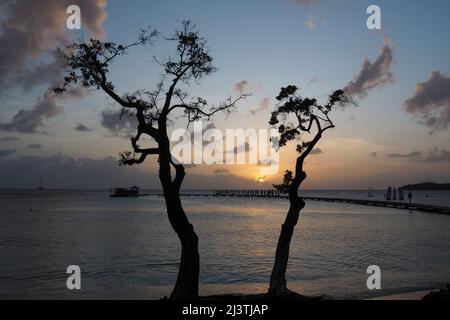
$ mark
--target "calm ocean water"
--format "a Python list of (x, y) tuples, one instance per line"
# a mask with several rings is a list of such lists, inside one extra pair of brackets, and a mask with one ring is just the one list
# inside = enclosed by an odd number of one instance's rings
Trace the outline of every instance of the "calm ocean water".
[[(163, 198), (156, 196), (143, 197), (136, 199), (110, 199), (107, 192), (79, 191), (4, 191), (0, 192), (0, 298), (65, 299), (92, 298), (123, 299), (132, 298), (157, 299), (169, 295), (176, 278), (180, 250), (178, 241), (168, 222), (164, 209)], [(307, 202), (307, 206), (302, 212), (292, 243), (288, 279), (291, 288), (306, 295), (326, 295), (331, 298), (363, 298), (420, 289), (438, 288), (450, 282), (450, 216), (393, 209), (329, 203)], [(265, 292), (267, 286), (279, 231), (288, 207), (287, 199), (246, 199), (187, 197), (182, 202), (200, 237), (201, 271), (201, 294)], [(80, 266), (82, 271), (82, 291), (74, 292), (66, 290), (66, 267), (74, 264)], [(450, 192), (414, 192), (415, 201), (450, 206)], [(366, 286), (366, 267), (374, 264), (380, 266), (382, 273), (382, 291), (369, 292)], [(331, 196), (353, 198), (367, 198), (367, 191), (305, 191), (304, 195)], [(375, 196), (381, 199), (384, 192), (374, 191)]]

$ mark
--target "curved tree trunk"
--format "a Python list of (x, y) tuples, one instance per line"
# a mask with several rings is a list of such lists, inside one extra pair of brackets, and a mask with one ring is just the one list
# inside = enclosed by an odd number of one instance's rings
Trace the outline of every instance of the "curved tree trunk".
[(285, 276), (287, 268), (291, 241), (295, 227), (299, 217), (300, 211), (304, 208), (304, 204), (303, 200), (299, 198), (298, 200), (291, 203), (290, 208), (285, 221), (282, 227), (279, 238), (276, 253), (275, 261), (270, 280), (269, 294), (274, 295), (280, 295), (289, 294), (290, 292), (287, 288)]
[[(287, 141), (295, 139), (301, 134), (307, 133), (311, 134), (312, 127), (315, 123), (317, 127), (317, 131), (313, 139), (309, 141), (305, 141), (297, 145), (297, 150), (300, 154), (297, 160), (295, 170), (295, 176), (289, 185), (289, 195), (290, 207), (280, 233), (276, 251), (275, 260), (271, 275), (268, 295), (294, 295), (294, 292), (288, 290), (286, 280), (286, 272), (288, 263), (290, 246), (294, 230), (299, 218), (300, 212), (306, 205), (302, 198), (298, 197), (298, 191), (302, 183), (306, 178), (306, 174), (303, 170), (303, 165), (306, 158), (313, 150), (322, 137), (324, 132), (335, 127), (328, 115), (334, 105), (338, 104), (342, 105), (347, 103), (351, 103), (351, 98), (346, 97), (343, 90), (338, 90), (329, 96), (329, 101), (325, 106), (317, 105), (317, 99), (305, 99), (295, 96), (296, 86), (290, 86), (282, 89), (277, 100), (282, 101), (286, 100), (284, 104), (279, 106), (277, 110), (272, 113), (270, 124), (274, 125), (279, 124), (279, 114), (295, 114), (299, 122), (297, 127), (292, 128), (288, 131), (280, 125), (279, 128), (283, 135), (285, 145)], [(287, 171), (283, 186), (290, 180), (290, 176)], [(314, 109), (322, 114), (319, 116), (315, 114)], [(309, 126), (303, 125), (309, 121)], [(325, 127), (321, 126), (324, 122)]]
[(303, 157), (297, 158), (296, 173), (294, 178), (289, 188), (289, 195), (290, 207), (280, 233), (276, 251), (274, 266), (271, 274), (269, 292), (270, 295), (288, 295), (293, 293), (287, 288), (286, 273), (289, 256), (290, 246), (295, 226), (296, 226), (299, 218), (300, 212), (305, 206), (304, 201), (298, 195), (298, 191), (301, 184), (306, 178), (306, 174), (303, 170)]
[(190, 299), (199, 297), (198, 296), (199, 266), (200, 262), (198, 248), (198, 238), (191, 223), (190, 223), (181, 203), (179, 192), (185, 174), (183, 165), (175, 166), (176, 172), (176, 177), (172, 182), (171, 172), (170, 153), (161, 153), (160, 158), (160, 178), (163, 188), (169, 221), (172, 227), (176, 233), (181, 243), (181, 256), (178, 275), (175, 286), (170, 296), (171, 299)]
[(298, 197), (298, 191), (300, 186), (307, 177), (306, 173), (303, 170), (304, 161), (322, 137), (323, 132), (332, 126), (322, 129), (317, 119), (318, 131), (313, 139), (308, 145), (305, 151), (297, 158), (294, 178), (289, 186), (289, 195), (290, 207), (281, 231), (277, 246), (274, 266), (271, 274), (269, 290), (268, 294), (275, 295), (289, 295), (294, 293), (287, 288), (286, 277), (285, 278), (288, 262), (290, 245), (295, 227), (298, 221), (300, 211), (305, 207), (305, 203), (302, 198)]
[(190, 224), (182, 207), (180, 206), (175, 212), (169, 213), (169, 217), (173, 215), (176, 219), (185, 220), (180, 230), (176, 231), (181, 243), (182, 248), (178, 275), (175, 286), (170, 296), (171, 299), (190, 299), (198, 297), (199, 267), (200, 261), (198, 249), (198, 238), (195, 232), (192, 224)]

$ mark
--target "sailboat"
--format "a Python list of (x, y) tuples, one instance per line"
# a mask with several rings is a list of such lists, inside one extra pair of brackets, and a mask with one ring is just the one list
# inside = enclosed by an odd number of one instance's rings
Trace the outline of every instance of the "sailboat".
[(45, 190), (43, 186), (43, 180), (41, 175), (40, 179), (40, 183), (38, 188), (36, 189), (40, 191)]

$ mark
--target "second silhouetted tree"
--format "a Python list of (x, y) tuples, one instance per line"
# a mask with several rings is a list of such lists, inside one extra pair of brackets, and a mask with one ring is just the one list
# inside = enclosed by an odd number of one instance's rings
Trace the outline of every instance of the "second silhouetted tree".
[[(301, 97), (298, 93), (298, 88), (292, 85), (281, 89), (277, 99), (278, 103), (271, 116), (270, 125), (278, 129), (280, 134), (279, 143), (280, 147), (286, 146), (289, 141), (303, 139), (301, 143), (297, 145), (296, 150), (299, 154), (296, 160), (295, 171), (294, 175), (291, 171), (286, 171), (283, 184), (273, 186), (282, 192), (288, 193), (290, 207), (281, 230), (277, 246), (274, 264), (270, 280), (269, 295), (295, 295), (287, 287), (286, 276), (290, 247), (294, 229), (298, 222), (300, 211), (305, 207), (305, 203), (298, 193), (300, 186), (307, 176), (303, 168), (305, 160), (323, 136), (326, 131), (335, 127), (329, 115), (336, 107), (354, 103), (341, 89), (332, 93), (325, 105), (320, 105), (317, 100), (313, 98)], [(304, 135), (311, 135), (312, 139), (304, 141)]]

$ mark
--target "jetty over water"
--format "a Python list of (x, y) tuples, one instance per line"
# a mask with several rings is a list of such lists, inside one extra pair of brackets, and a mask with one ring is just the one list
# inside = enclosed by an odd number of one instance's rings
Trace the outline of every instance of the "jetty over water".
[[(337, 198), (321, 197), (305, 196), (301, 196), (301, 198), (307, 201), (316, 201), (338, 203), (342, 203), (367, 206), (392, 208), (413, 211), (417, 211), (441, 214), (450, 214), (450, 208), (448, 207), (438, 206), (426, 204), (414, 203), (410, 203), (406, 201), (389, 201), (370, 199), (359, 199)], [(250, 198), (268, 198), (287, 199), (288, 196), (280, 193), (276, 190), (215, 190), (210, 193), (183, 193), (179, 196), (186, 197), (227, 197)], [(158, 195), (163, 196), (163, 193)]]

